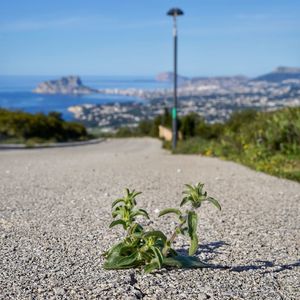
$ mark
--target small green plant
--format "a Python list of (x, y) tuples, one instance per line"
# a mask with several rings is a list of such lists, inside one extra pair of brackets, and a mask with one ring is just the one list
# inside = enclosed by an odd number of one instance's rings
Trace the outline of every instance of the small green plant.
[[(187, 189), (183, 192), (184, 196), (180, 204), (180, 207), (190, 204), (190, 208), (185, 210), (174, 208), (168, 208), (160, 212), (159, 216), (170, 214), (174, 214), (178, 217), (178, 222), (170, 239), (161, 230), (147, 230), (135, 219), (139, 216), (149, 219), (149, 215), (145, 210), (136, 208), (136, 197), (141, 193), (126, 189), (126, 195), (122, 198), (115, 200), (112, 204), (112, 216), (115, 220), (110, 224), (110, 228), (120, 224), (126, 232), (125, 238), (119, 243), (115, 245), (104, 254), (106, 261), (104, 265), (104, 269), (121, 269), (134, 268), (143, 266), (144, 271), (147, 273), (163, 267), (192, 268), (201, 268), (210, 266), (194, 256), (198, 248), (198, 240), (197, 231), (198, 217), (196, 210), (200, 208), (203, 202), (209, 202), (216, 206), (221, 211), (221, 206), (217, 200), (208, 196), (206, 191), (203, 190), (204, 184), (199, 183), (194, 186), (190, 185), (186, 185)], [(178, 235), (188, 236), (190, 240), (189, 256), (179, 255), (173, 247), (173, 243)]]

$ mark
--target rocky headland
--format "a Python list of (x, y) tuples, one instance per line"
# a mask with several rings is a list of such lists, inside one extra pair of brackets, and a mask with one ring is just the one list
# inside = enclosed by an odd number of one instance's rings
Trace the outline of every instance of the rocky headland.
[(46, 81), (39, 84), (33, 91), (34, 93), (41, 94), (76, 94), (74, 95), (86, 94), (97, 93), (97, 90), (91, 88), (84, 85), (83, 84), (79, 76), (68, 76), (66, 77), (62, 77), (61, 79), (55, 80)]

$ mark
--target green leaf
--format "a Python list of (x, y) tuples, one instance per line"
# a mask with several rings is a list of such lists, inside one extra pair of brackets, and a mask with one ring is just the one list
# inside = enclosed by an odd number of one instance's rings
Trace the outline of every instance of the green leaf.
[(186, 256), (177, 255), (177, 256), (170, 257), (164, 258), (163, 265), (171, 267), (184, 268), (207, 268), (212, 266), (208, 264), (201, 261), (196, 257)]
[(142, 209), (140, 209), (133, 211), (131, 214), (131, 216), (132, 218), (137, 216), (140, 215), (146, 217), (148, 219), (150, 219), (148, 214), (147, 211), (146, 211)]
[(129, 256), (133, 253), (136, 252), (136, 247), (133, 245), (122, 245), (124, 246), (119, 249), (120, 256)]
[(132, 234), (138, 236), (142, 234), (144, 230), (142, 226), (139, 224), (135, 223), (130, 229), (130, 234)]
[(178, 255), (179, 256), (169, 257), (164, 258), (163, 264), (164, 266), (180, 268), (184, 268), (184, 263), (179, 259), (178, 258), (178, 257), (182, 257)]
[(198, 218), (197, 214), (193, 211), (189, 211), (188, 214), (188, 232), (191, 242), (191, 244), (189, 250), (189, 255), (192, 255), (196, 253), (198, 247), (197, 228)]
[(188, 211), (188, 217), (187, 215), (188, 223), (188, 232), (190, 237), (192, 237), (195, 233), (196, 235), (197, 228), (198, 218), (197, 214), (193, 211)]
[(181, 207), (187, 203), (187, 202), (192, 201), (192, 198), (189, 196), (187, 196), (183, 198), (180, 204), (180, 208)]
[(181, 216), (182, 214), (180, 210), (178, 209), (170, 208), (168, 208), (163, 210), (159, 213), (159, 217), (160, 217), (166, 214), (173, 213), (179, 215), (177, 216)]
[(193, 189), (196, 189), (201, 192), (204, 186), (204, 184), (200, 183), (199, 183), (193, 187), (195, 188)]
[(191, 244), (189, 250), (189, 255), (194, 255), (196, 252), (198, 248), (198, 238), (196, 234), (192, 236), (191, 239)]
[(106, 261), (103, 267), (106, 269), (123, 269), (136, 267), (139, 263), (137, 260), (138, 256), (138, 254), (139, 253), (135, 252), (128, 256), (115, 256), (111, 258)]
[(210, 202), (217, 207), (217, 209), (221, 210), (221, 206), (217, 200), (211, 197), (209, 197), (205, 200)]
[(114, 202), (113, 200), (112, 207), (114, 207), (116, 205), (121, 202), (125, 202), (124, 198), (120, 198), (116, 199)]
[(126, 243), (122, 242), (120, 243), (119, 243), (113, 246), (107, 251), (103, 253), (103, 256), (106, 257), (119, 255), (120, 250), (125, 244)]
[(139, 253), (140, 256), (142, 261), (145, 263), (151, 261), (153, 258), (153, 254), (151, 250), (151, 252), (149, 251), (143, 251), (143, 249), (141, 249)]
[(143, 193), (141, 192), (134, 192), (133, 190), (132, 197), (134, 198), (139, 195)]
[(111, 223), (109, 226), (109, 228), (111, 228), (117, 225), (122, 225), (125, 230), (126, 230), (127, 226), (126, 222), (122, 220), (116, 220), (112, 222)]
[(159, 268), (159, 266), (157, 262), (153, 262), (148, 264), (144, 267), (144, 272), (147, 273), (149, 273)]
[(150, 248), (153, 252), (155, 255), (156, 260), (158, 264), (158, 267), (161, 268), (163, 263), (164, 258), (160, 250), (161, 249), (156, 248), (158, 247), (151, 246)]
[(181, 207), (189, 201), (191, 201), (194, 208), (199, 208), (201, 204), (201, 203), (205, 198), (207, 194), (205, 191), (203, 194), (203, 190), (204, 184), (198, 183), (198, 184), (194, 186), (187, 184), (185, 185), (188, 189), (182, 192), (186, 195), (183, 199), (180, 205)]
[(151, 231), (147, 232), (142, 236), (147, 239), (149, 237), (154, 237), (159, 238), (165, 242), (167, 239), (167, 238), (164, 233), (163, 233), (160, 231)]
[(186, 187), (190, 190), (194, 190), (194, 187), (193, 186), (189, 184), (185, 184)]
[(126, 207), (122, 206), (117, 206), (113, 212), (112, 213), (112, 217), (114, 218), (119, 215), (120, 215), (121, 219), (125, 213), (126, 209)]

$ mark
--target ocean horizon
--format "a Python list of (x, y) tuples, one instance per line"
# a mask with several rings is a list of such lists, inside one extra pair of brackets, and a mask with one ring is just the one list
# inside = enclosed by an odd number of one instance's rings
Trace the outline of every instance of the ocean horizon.
[[(60, 112), (65, 120), (73, 120), (73, 114), (68, 111), (68, 107), (76, 105), (89, 104), (103, 104), (112, 103), (139, 102), (143, 100), (136, 97), (132, 97), (120, 95), (99, 94), (81, 95), (56, 95), (36, 94), (31, 91), (41, 82), (60, 78), (62, 76), (37, 76), (29, 75), (25, 76), (9, 75), (0, 75), (0, 108), (15, 110), (21, 110), (26, 112), (35, 113), (41, 112), (46, 114), (52, 111)], [(146, 76), (94, 76), (82, 76), (80, 77), (84, 85), (97, 89), (123, 89), (132, 88), (148, 90), (167, 88), (170, 87), (170, 83), (156, 81), (154, 77)]]

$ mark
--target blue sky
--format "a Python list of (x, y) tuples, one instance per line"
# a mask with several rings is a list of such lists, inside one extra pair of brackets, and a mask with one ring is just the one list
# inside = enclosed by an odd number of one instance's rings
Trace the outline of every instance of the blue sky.
[(280, 65), (293, 66), (300, 66), (300, 0), (187, 0), (183, 1), (155, 0), (7, 0), (0, 0), (0, 74), (31, 75), (65, 75), (69, 74), (90, 75), (152, 75), (172, 69), (172, 19), (166, 16), (166, 10), (177, 5), (184, 10), (185, 15), (179, 19), (179, 73), (190, 76), (201, 75), (225, 75), (242, 74), (253, 76), (267, 72)]

